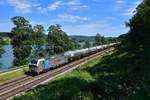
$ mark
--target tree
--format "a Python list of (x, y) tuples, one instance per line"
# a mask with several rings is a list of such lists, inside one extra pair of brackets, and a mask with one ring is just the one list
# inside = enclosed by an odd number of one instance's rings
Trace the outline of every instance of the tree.
[(33, 44), (38, 45), (43, 45), (45, 42), (45, 31), (43, 26), (41, 25), (37, 25), (35, 26), (34, 26), (33, 30), (34, 32), (32, 36), (32, 38)]
[(102, 37), (99, 33), (97, 33), (95, 39), (95, 45), (101, 45), (105, 43), (105, 39), (103, 35)]
[(127, 26), (131, 27), (130, 28), (130, 30), (128, 34), (128, 38), (126, 42), (127, 42), (128, 46), (128, 47), (130, 50), (131, 51), (136, 52), (140, 51), (147, 50), (150, 48), (150, 26), (149, 28), (150, 24), (150, 0), (144, 0), (137, 8), (135, 12), (135, 14), (130, 20), (128, 24), (127, 22)]
[(16, 66), (19, 66), (27, 63), (29, 55), (30, 55), (32, 47), (31, 49), (31, 45), (32, 43), (31, 41), (31, 37), (32, 39), (31, 35), (33, 32), (31, 24), (28, 23), (30, 22), (23, 17), (19, 16), (16, 16), (11, 19), (13, 23), (16, 26), (14, 27), (13, 28), (11, 32), (11, 40), (12, 38), (11, 45), (12, 43), (14, 50), (13, 48), (14, 58), (13, 64)]
[(59, 53), (72, 49), (72, 45), (70, 44), (72, 44), (69, 38), (65, 32), (61, 30), (61, 26), (58, 24), (54, 25), (51, 25), (48, 29), (48, 38), (49, 52), (53, 54), (54, 53)]
[(102, 44), (106, 44), (106, 38), (103, 36), (101, 36), (101, 40)]
[(87, 48), (91, 47), (91, 44), (89, 40), (86, 40), (83, 46), (83, 48)]
[[(5, 52), (3, 48), (2, 47), (2, 43), (3, 45), (2, 41), (3, 43), (1, 36), (0, 38), (0, 59), (2, 55), (4, 52)], [(1, 62), (0, 64), (1, 65)], [(1, 67), (2, 66), (0, 66), (0, 67)]]
[(2, 38), (0, 36), (0, 58), (1, 56), (4, 52), (4, 49), (2, 47)]
[(31, 39), (32, 43), (32, 48), (33, 46), (32, 52), (30, 57), (33, 58), (39, 54), (40, 53), (41, 54), (43, 52), (45, 56), (45, 52), (43, 48), (42, 48), (46, 43), (46, 37), (44, 27), (41, 25), (37, 25), (33, 27), (32, 41)]
[(71, 41), (72, 45), (71, 43), (72, 47), (72, 50), (81, 49), (81, 47), (80, 43), (76, 40), (74, 40), (72, 39)]

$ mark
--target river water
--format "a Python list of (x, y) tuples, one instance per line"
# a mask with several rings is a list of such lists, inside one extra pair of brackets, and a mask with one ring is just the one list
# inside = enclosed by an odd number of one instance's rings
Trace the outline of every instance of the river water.
[[(3, 46), (2, 46), (5, 51), (4, 55), (3, 53), (2, 56), (0, 59), (0, 72), (3, 71), (5, 71), (9, 69), (13, 64), (12, 65), (14, 57), (13, 56), (13, 49), (11, 45), (5, 45)], [(45, 46), (42, 47), (45, 48)]]
[(0, 58), (0, 64), (1, 62), (0, 67), (0, 71), (3, 71), (8, 69), (12, 66), (13, 58), (14, 60), (13, 53), (13, 49), (11, 45), (5, 45), (1, 47), (5, 48), (4, 49), (5, 51), (5, 53), (1, 55), (3, 56)]
[[(13, 64), (14, 57), (13, 56), (13, 49), (11, 45), (5, 45), (1, 47), (4, 49), (5, 53), (3, 53), (1, 58), (0, 59), (0, 72), (3, 71), (7, 71)], [(44, 45), (43, 48), (45, 48)], [(34, 50), (34, 48), (31, 49)]]

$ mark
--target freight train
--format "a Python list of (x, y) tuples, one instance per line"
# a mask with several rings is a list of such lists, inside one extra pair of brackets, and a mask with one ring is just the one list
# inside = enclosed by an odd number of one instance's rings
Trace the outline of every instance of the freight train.
[(68, 51), (64, 53), (56, 55), (54, 55), (47, 57), (46, 58), (42, 57), (39, 56), (39, 58), (32, 60), (29, 64), (29, 72), (39, 74), (42, 72), (47, 71), (50, 69), (56, 68), (57, 67), (61, 65), (69, 63), (78, 59), (80, 59), (84, 57), (88, 56), (101, 51), (105, 49), (107, 49), (118, 45), (118, 43), (112, 43), (110, 44), (102, 45), (89, 48), (82, 49), (73, 51)]

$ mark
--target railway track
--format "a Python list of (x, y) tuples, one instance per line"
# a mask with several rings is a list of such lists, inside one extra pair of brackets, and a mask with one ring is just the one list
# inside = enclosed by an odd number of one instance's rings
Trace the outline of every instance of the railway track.
[(106, 52), (113, 50), (115, 48), (111, 47), (113, 48), (106, 49), (102, 51), (89, 56), (70, 63), (56, 69), (50, 71), (46, 73), (36, 76), (32, 77), (33, 76), (28, 76), (15, 80), (11, 81), (8, 83), (7, 83), (0, 85), (0, 100), (4, 100), (13, 96), (19, 93), (30, 89), (42, 83), (47, 81), (48, 80), (52, 79), (58, 75), (59, 74), (67, 72), (68, 70), (72, 70), (79, 67), (81, 65), (86, 63), (90, 60), (93, 59), (99, 55), (101, 55), (105, 53)]

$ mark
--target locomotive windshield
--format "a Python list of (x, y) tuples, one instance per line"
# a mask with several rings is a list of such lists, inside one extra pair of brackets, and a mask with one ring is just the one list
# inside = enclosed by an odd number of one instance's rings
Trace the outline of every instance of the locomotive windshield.
[(37, 64), (38, 61), (34, 59), (34, 60), (31, 61), (31, 64)]

